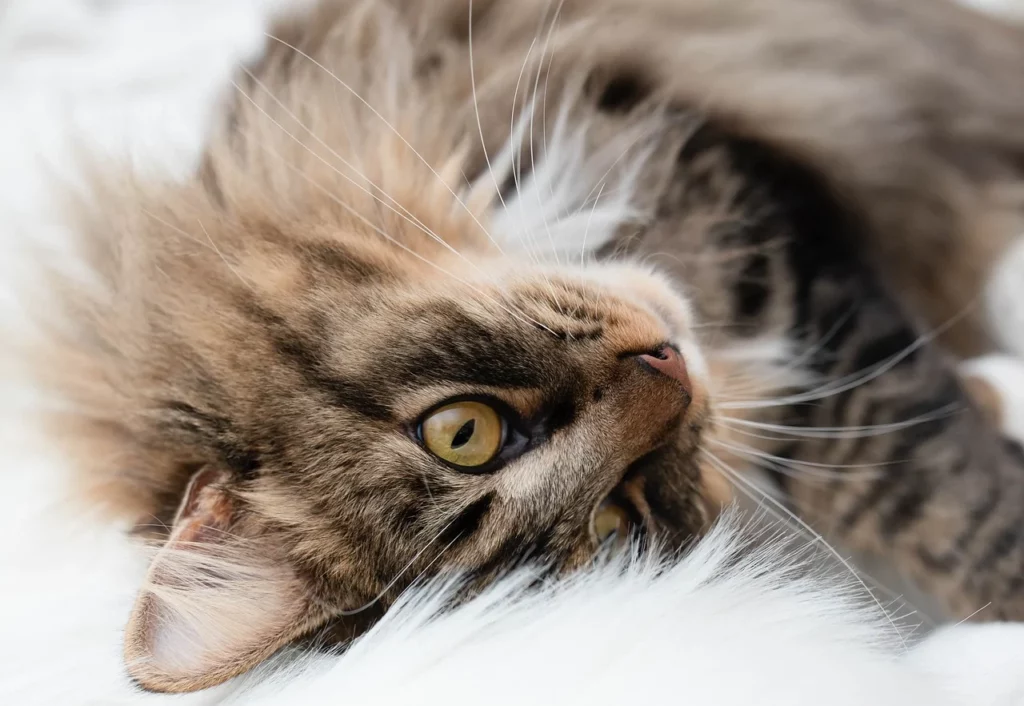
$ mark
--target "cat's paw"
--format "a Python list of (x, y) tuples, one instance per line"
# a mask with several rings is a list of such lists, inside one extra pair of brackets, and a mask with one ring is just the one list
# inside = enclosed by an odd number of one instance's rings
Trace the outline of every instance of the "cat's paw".
[(989, 277), (985, 292), (985, 305), (990, 333), (1002, 349), (1017, 356), (1024, 358), (1024, 234), (1000, 257)]
[(1024, 669), (1020, 668), (1024, 652), (1024, 623), (991, 623), (949, 626), (939, 630), (913, 649), (907, 657), (914, 666), (944, 684), (953, 696), (959, 697), (960, 702), (974, 706), (1024, 706)]
[(960, 365), (960, 372), (969, 393), (985, 414), (1005, 435), (1024, 444), (1024, 359), (1005, 355), (988, 355), (966, 361)]

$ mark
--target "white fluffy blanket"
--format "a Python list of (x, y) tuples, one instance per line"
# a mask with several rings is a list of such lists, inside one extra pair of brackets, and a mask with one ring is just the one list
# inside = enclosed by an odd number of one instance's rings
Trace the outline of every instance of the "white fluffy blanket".
[[(120, 663), (120, 634), (144, 567), (143, 558), (118, 527), (106, 526), (77, 507), (69, 496), (66, 471), (30, 419), (33, 394), (7, 366), (0, 371), (0, 475), (0, 703), (14, 705), (291, 704), (490, 703), (689, 703), (713, 706), (845, 704), (983, 706), (1024, 704), (1024, 626), (950, 627), (907, 649), (880, 616), (856, 608), (839, 582), (796, 581), (769, 554), (733, 570), (721, 568), (734, 540), (723, 530), (673, 571), (657, 577), (644, 565), (590, 575), (546, 594), (523, 599), (516, 576), (455, 613), (434, 619), (445, 587), (422, 591), (343, 657), (286, 656), (250, 677), (201, 694), (170, 698), (137, 692), (126, 679)], [(49, 175), (66, 173), (68, 145), (84, 144), (120, 155), (127, 150), (141, 167), (176, 171), (191, 166), (213, 98), (236, 61), (257, 49), (268, 9), (282, 2), (234, 0), (0, 0), (0, 329), (9, 337), (25, 322), (11, 285), (32, 274), (18, 255), (28, 245), (46, 243), (59, 258), (63, 232), (53, 215)]]

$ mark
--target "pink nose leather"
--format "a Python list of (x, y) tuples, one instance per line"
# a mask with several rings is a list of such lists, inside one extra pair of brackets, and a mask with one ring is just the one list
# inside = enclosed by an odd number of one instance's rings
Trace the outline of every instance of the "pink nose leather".
[(656, 354), (642, 354), (637, 356), (643, 363), (681, 384), (687, 394), (691, 394), (691, 385), (685, 362), (680, 354), (672, 347), (666, 346), (658, 350)]

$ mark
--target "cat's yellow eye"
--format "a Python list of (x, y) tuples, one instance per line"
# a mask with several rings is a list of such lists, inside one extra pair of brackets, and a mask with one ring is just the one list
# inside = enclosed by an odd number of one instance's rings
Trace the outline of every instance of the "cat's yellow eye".
[(467, 468), (480, 467), (492, 461), (501, 450), (505, 435), (505, 421), (495, 409), (482, 402), (466, 400), (452, 403), (436, 409), (423, 419), (420, 430), (421, 439), (427, 449), (442, 460), (454, 465)]
[(610, 537), (615, 536), (619, 539), (625, 539), (629, 529), (629, 520), (624, 510), (613, 504), (604, 503), (596, 512), (593, 518), (593, 530), (599, 542), (602, 543)]

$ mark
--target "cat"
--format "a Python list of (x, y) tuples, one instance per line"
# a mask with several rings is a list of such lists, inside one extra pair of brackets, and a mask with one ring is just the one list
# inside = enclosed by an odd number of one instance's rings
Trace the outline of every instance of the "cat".
[(1008, 242), (1018, 213), (1022, 106), (1011, 94), (1021, 61), (1019, 32), (944, 4), (864, 0), (788, 0), (768, 6), (715, 0), (488, 1), (329, 0), (273, 32), (261, 63), (241, 72), (195, 177), (172, 183), (97, 171), (78, 214), (89, 277), (55, 272), (65, 305), (44, 350), (33, 352), (41, 373), (70, 403), (57, 418), (91, 495), (160, 541), (125, 634), (125, 658), (131, 676), (146, 690), (193, 691), (230, 679), (304, 636), (345, 640), (362, 633), (417, 578), (458, 570), (479, 587), (528, 557), (561, 574), (586, 565), (604, 544), (631, 533), (676, 552), (704, 534), (732, 495), (723, 478), (747, 488), (733, 464), (767, 463), (796, 513), (847, 545), (885, 555), (959, 617), (1024, 617), (1024, 456), (967, 395), (950, 359), (986, 350), (983, 321), (965, 309)]

